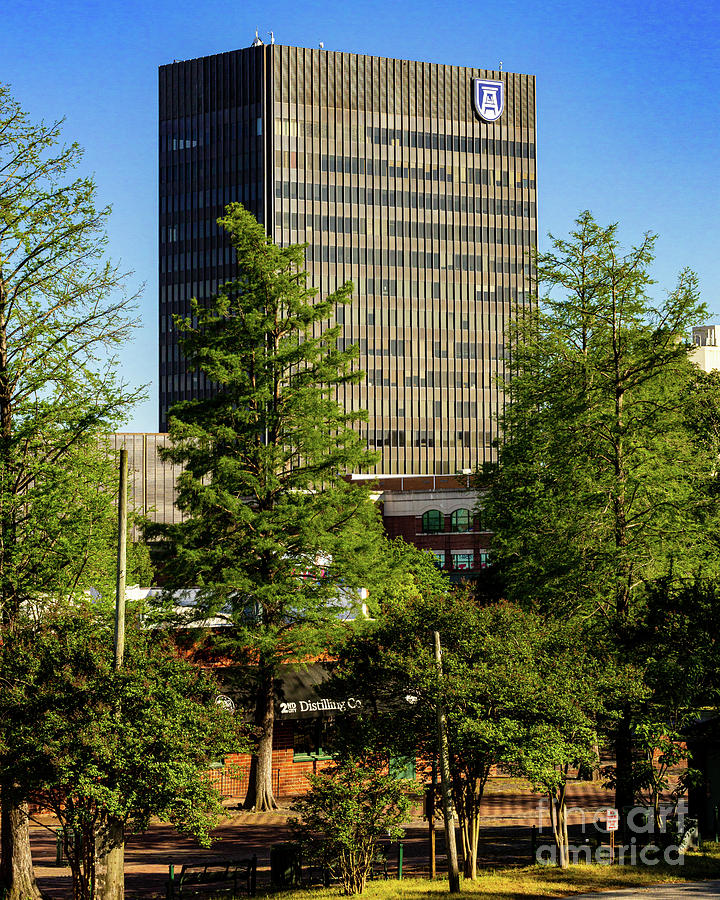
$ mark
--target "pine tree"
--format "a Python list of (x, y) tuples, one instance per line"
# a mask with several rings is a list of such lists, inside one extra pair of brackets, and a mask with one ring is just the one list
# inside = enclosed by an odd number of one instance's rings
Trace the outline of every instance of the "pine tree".
[[(701, 440), (689, 412), (697, 372), (689, 359), (689, 330), (706, 316), (694, 274), (686, 270), (660, 305), (649, 297), (655, 236), (646, 235), (638, 245), (624, 251), (617, 238), (617, 226), (602, 227), (585, 211), (568, 240), (554, 239), (552, 251), (538, 257), (540, 304), (517, 319), (511, 342), (514, 373), (506, 386), (509, 403), (503, 419), (498, 468), (487, 483), (486, 514), (495, 533), (493, 553), (505, 577), (509, 598), (562, 618), (576, 616), (604, 630), (622, 657), (628, 655), (632, 623), (644, 600), (647, 583), (666, 575), (679, 580), (700, 571), (710, 575), (718, 573), (716, 493), (708, 489), (716, 463), (714, 443)], [(618, 772), (617, 806), (632, 805), (632, 786), (625, 777), (630, 768), (630, 710), (621, 721), (616, 745)]]
[(193, 304), (193, 317), (179, 322), (184, 357), (213, 384), (213, 397), (180, 403), (171, 409), (167, 458), (184, 467), (178, 482), (177, 504), (184, 517), (183, 523), (152, 528), (149, 534), (163, 537), (171, 545), (166, 575), (170, 588), (199, 587), (198, 616), (224, 616), (230, 626), (226, 643), (237, 661), (251, 660), (256, 678), (255, 723), (260, 733), (246, 806), (265, 809), (275, 806), (271, 778), (275, 678), (282, 663), (321, 653), (340, 621), (358, 614), (358, 588), (369, 583), (372, 558), (381, 537), (380, 523), (366, 484), (349, 481), (347, 475), (368, 468), (375, 460), (354, 427), (364, 420), (363, 413), (345, 411), (334, 398), (338, 388), (360, 381), (355, 349), (338, 350), (339, 326), (328, 326), (337, 305), (349, 302), (353, 285), (347, 284), (322, 299), (307, 285), (303, 246), (277, 247), (243, 206), (232, 203), (220, 223), (230, 235), (237, 257), (239, 278), (226, 284), (210, 305)]

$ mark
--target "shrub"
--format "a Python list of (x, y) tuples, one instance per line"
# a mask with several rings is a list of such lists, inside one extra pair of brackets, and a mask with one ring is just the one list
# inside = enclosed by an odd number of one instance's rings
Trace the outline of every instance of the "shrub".
[(374, 862), (380, 858), (377, 844), (380, 837), (398, 840), (404, 835), (402, 824), (408, 820), (412, 802), (420, 796), (420, 788), (411, 781), (399, 780), (349, 760), (338, 764), (319, 775), (309, 776), (311, 790), (292, 807), (301, 818), (290, 820), (307, 857), (324, 866), (340, 879), (344, 893), (348, 895), (363, 893)]

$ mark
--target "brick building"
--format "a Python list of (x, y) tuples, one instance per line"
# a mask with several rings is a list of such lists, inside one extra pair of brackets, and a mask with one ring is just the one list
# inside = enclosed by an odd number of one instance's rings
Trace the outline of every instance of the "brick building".
[[(376, 500), (381, 511), (386, 532), (391, 537), (400, 537), (434, 554), (438, 564), (448, 570), (451, 578), (460, 579), (477, 573), (487, 562), (490, 534), (482, 528), (482, 516), (475, 511), (477, 496), (469, 487), (469, 476), (430, 475), (426, 476), (352, 476), (356, 478), (372, 478), (376, 483)], [(278, 797), (296, 794), (306, 783), (306, 775), (318, 771), (330, 758), (327, 752), (327, 730), (336, 714), (352, 714), (352, 708), (339, 711), (326, 704), (303, 710), (301, 702), (316, 703), (318, 687), (324, 676), (318, 665), (295, 670), (289, 666), (277, 685), (277, 702), (273, 754), (273, 783)], [(111, 434), (109, 441), (113, 452), (124, 446), (127, 450), (132, 508), (153, 521), (176, 522), (181, 515), (174, 504), (177, 467), (160, 459), (159, 450), (168, 444), (168, 435), (152, 433)], [(225, 768), (215, 771), (216, 782), (225, 791), (237, 797), (244, 794), (249, 763), (248, 758), (230, 758)], [(147, 589), (130, 588), (128, 599), (138, 599), (150, 593)], [(219, 667), (219, 679), (232, 682)], [(232, 773), (236, 765), (241, 769), (240, 776)], [(185, 602), (192, 603), (192, 596), (187, 596)], [(294, 709), (288, 703), (296, 702)]]

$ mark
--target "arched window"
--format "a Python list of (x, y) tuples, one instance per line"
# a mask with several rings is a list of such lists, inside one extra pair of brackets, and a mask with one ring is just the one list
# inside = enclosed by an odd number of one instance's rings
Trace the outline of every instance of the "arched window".
[(472, 511), (468, 509), (458, 509), (451, 514), (451, 530), (454, 532), (466, 532), (472, 530), (473, 516)]
[(444, 517), (442, 512), (438, 510), (427, 510), (422, 517), (422, 529), (424, 533), (439, 533), (443, 531), (444, 527)]

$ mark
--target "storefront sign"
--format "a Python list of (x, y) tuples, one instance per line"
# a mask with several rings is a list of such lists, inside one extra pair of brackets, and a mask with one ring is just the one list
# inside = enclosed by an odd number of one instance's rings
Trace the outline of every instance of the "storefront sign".
[(360, 712), (362, 705), (362, 701), (351, 697), (343, 700), (325, 698), (313, 699), (302, 699), (291, 701), (281, 701), (279, 705), (280, 719), (285, 719), (327, 715), (349, 712)]

